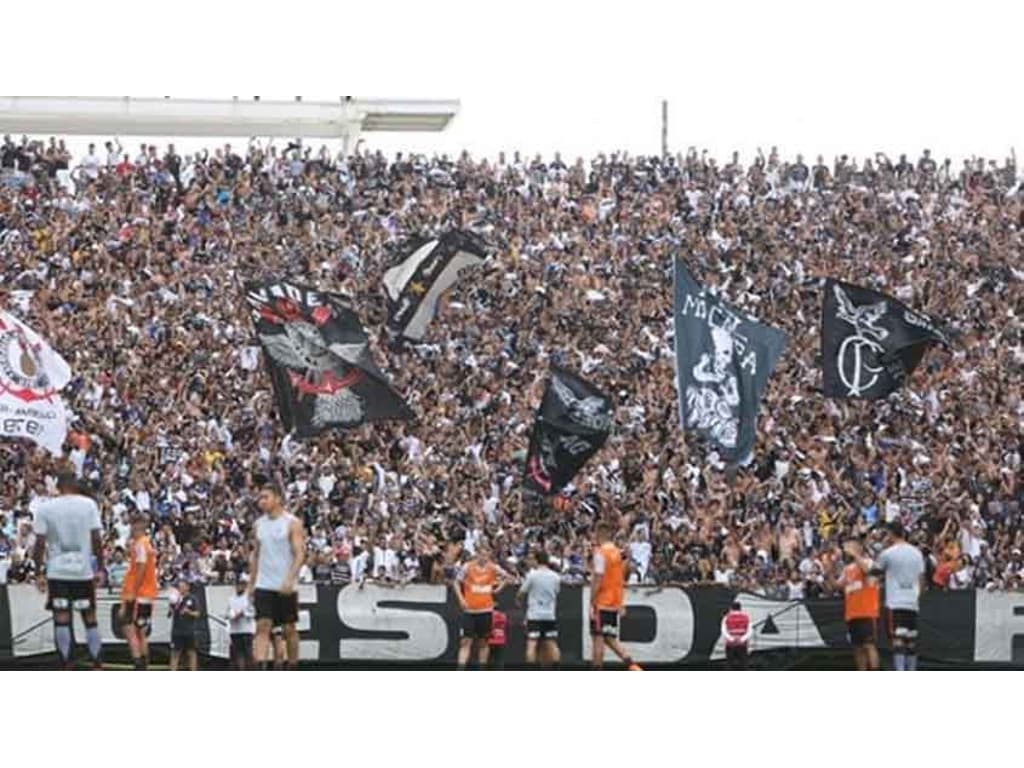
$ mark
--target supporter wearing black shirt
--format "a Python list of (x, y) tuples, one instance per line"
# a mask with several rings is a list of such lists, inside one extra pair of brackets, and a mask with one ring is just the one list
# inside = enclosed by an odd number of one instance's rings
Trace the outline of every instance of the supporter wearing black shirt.
[(2, 147), (0, 147), (0, 169), (5, 170), (15, 170), (17, 159), (19, 151), (15, 144), (11, 141), (8, 135), (4, 140)]
[(170, 607), (170, 614), (172, 618), (171, 639), (172, 647), (170, 665), (171, 671), (176, 671), (182, 654), (185, 654), (188, 667), (193, 671), (197, 669), (196, 629), (198, 620), (201, 616), (198, 599), (192, 594), (189, 582), (183, 579), (178, 582), (178, 598)]

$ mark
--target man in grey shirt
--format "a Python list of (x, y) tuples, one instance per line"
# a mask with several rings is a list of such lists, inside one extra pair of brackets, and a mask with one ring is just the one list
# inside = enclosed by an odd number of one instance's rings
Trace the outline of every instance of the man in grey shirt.
[(894, 666), (897, 671), (914, 671), (917, 667), (917, 626), (920, 595), (924, 585), (925, 563), (923, 556), (917, 548), (907, 542), (903, 525), (897, 520), (888, 525), (888, 546), (876, 559), (874, 573), (885, 576), (885, 603), (890, 615)]
[(529, 665), (536, 663), (539, 642), (541, 664), (557, 666), (560, 661), (560, 653), (557, 640), (558, 636), (556, 610), (557, 598), (561, 585), (561, 577), (550, 569), (548, 554), (544, 551), (539, 551), (534, 557), (535, 567), (531, 569), (519, 590), (517, 600), (527, 599), (527, 630), (526, 661)]

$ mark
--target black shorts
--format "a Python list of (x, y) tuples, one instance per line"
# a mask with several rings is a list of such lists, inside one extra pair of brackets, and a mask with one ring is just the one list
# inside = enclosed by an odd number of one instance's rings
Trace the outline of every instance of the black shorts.
[(171, 636), (171, 645), (173, 650), (179, 653), (189, 651), (197, 651), (195, 635), (180, 634)]
[(96, 605), (95, 590), (95, 583), (91, 580), (80, 580), (76, 581), (66, 580), (49, 580), (47, 584), (47, 596), (46, 609), (52, 611), (65, 611), (76, 610), (80, 611), (95, 610)]
[(235, 660), (240, 658), (244, 660), (252, 659), (253, 635), (246, 633), (230, 634), (230, 659)]
[(461, 620), (461, 636), (476, 639), (489, 639), (492, 631), (492, 627), (493, 613), (489, 611), (485, 612), (463, 612)]
[(868, 618), (858, 618), (847, 621), (849, 638), (852, 646), (857, 647), (861, 647), (867, 645), (872, 645), (876, 643), (876, 620)]
[(527, 625), (527, 637), (531, 640), (557, 640), (558, 636), (557, 622), (550, 620), (528, 620)]
[(591, 636), (605, 636), (615, 638), (619, 637), (619, 613), (615, 610), (599, 610), (591, 624)]
[(916, 611), (901, 609), (890, 609), (889, 614), (889, 620), (890, 634), (893, 640), (901, 640), (907, 642), (915, 642), (917, 638), (917, 628), (918, 614)]
[(126, 609), (124, 613), (119, 616), (121, 626), (131, 624), (141, 629), (148, 629), (151, 627), (152, 611), (152, 604), (148, 602), (127, 601), (125, 605)]
[(254, 602), (257, 620), (263, 620), (270, 619), (274, 626), (280, 626), (298, 623), (298, 597), (297, 593), (286, 595), (276, 591), (255, 589)]
[(491, 670), (500, 670), (504, 669), (505, 663), (505, 645), (489, 645), (489, 658), (488, 665)]
[(745, 669), (749, 653), (746, 645), (728, 645), (725, 650), (726, 658), (728, 665), (734, 669)]

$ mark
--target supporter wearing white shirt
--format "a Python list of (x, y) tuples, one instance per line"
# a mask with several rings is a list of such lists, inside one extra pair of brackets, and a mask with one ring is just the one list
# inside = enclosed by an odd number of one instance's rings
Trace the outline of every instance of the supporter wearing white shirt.
[(631, 560), (636, 564), (639, 578), (641, 582), (646, 579), (650, 565), (652, 553), (652, 548), (650, 543), (647, 539), (645, 532), (641, 529), (636, 531), (629, 546)]
[(98, 179), (102, 165), (102, 161), (98, 155), (94, 144), (89, 144), (88, 149), (88, 153), (82, 160), (81, 164), (85, 174), (89, 179), (94, 180)]
[(86, 453), (83, 449), (76, 447), (70, 452), (69, 459), (74, 468), (76, 478), (81, 479), (83, 474), (83, 470)]
[(230, 597), (225, 616), (229, 623), (230, 645), (230, 658), (233, 667), (242, 671), (252, 662), (252, 642), (255, 631), (255, 609), (247, 591), (248, 577), (243, 573), (236, 585), (236, 592)]
[(374, 549), (373, 560), (373, 579), (385, 579), (391, 581), (398, 581), (398, 576), (399, 560), (397, 554), (392, 547), (390, 540), (383, 539)]
[(370, 556), (369, 550), (364, 549), (357, 555), (351, 558), (350, 563), (352, 576), (351, 577), (352, 583), (359, 584), (366, 578)]

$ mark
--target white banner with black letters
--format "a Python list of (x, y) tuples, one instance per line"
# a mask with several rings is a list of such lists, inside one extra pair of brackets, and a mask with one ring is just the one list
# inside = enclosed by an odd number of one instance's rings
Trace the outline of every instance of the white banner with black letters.
[[(752, 617), (753, 630), (749, 648), (755, 657), (764, 653), (847, 651), (849, 646), (841, 599), (794, 601), (737, 593), (719, 587), (633, 586), (627, 588), (627, 610), (621, 625), (621, 640), (641, 664), (666, 667), (707, 664), (724, 658), (720, 634), (721, 619), (735, 598)], [(454, 666), (460, 622), (454, 598), (446, 586), (421, 584), (391, 586), (368, 584), (364, 588), (304, 585), (299, 588), (301, 659), (325, 664)], [(935, 665), (971, 666), (975, 665), (1024, 666), (1024, 593), (957, 591), (925, 593), (921, 602), (919, 647), (923, 658)], [(52, 619), (44, 607), (44, 597), (31, 585), (0, 586), (0, 658), (29, 658), (53, 653)], [(558, 603), (559, 640), (565, 666), (580, 666), (591, 655), (587, 587), (563, 587)], [(196, 638), (206, 657), (228, 658), (227, 605), (233, 586), (211, 586), (194, 591), (206, 617)], [(116, 594), (98, 595), (98, 620), (108, 657), (128, 656), (118, 623)], [(514, 589), (501, 593), (498, 607), (508, 614), (507, 663), (514, 666), (524, 659), (525, 634), (523, 609), (513, 603)], [(151, 644), (166, 649), (171, 629), (165, 597), (154, 608)], [(75, 638), (84, 638), (84, 628), (76, 617)], [(884, 630), (879, 633), (883, 649), (887, 643)]]

